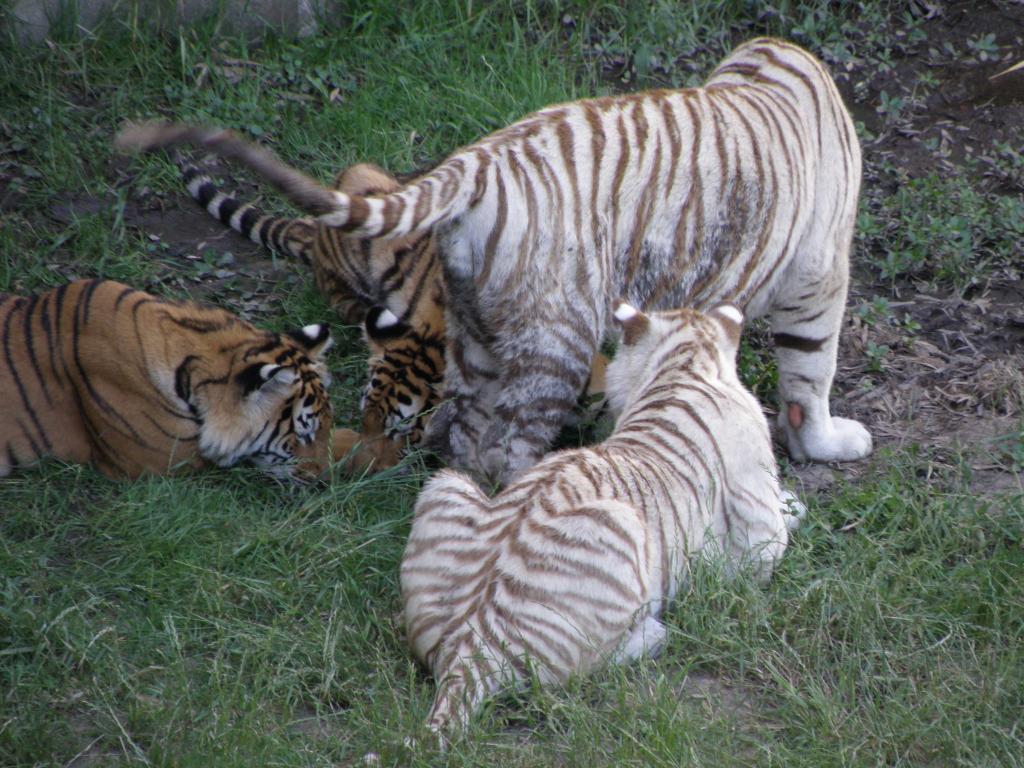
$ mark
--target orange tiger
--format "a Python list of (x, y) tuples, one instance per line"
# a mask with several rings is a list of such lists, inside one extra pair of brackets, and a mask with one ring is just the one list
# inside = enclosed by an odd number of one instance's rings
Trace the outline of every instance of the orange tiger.
[[(362, 322), (369, 351), (367, 382), (363, 393), (360, 431), (337, 429), (334, 433), (335, 458), (345, 458), (349, 469), (377, 471), (397, 464), (407, 445), (419, 445), (429, 416), (438, 405), (444, 370), (444, 284), (432, 234), (384, 240), (355, 240), (308, 217), (292, 218), (265, 215), (252, 204), (223, 193), (205, 172), (179, 158), (183, 179), (191, 196), (212, 216), (254, 242), (311, 267), (317, 288), (346, 323)], [(361, 163), (342, 170), (335, 176), (335, 187), (349, 194), (384, 194), (399, 188), (398, 180), (376, 165)], [(376, 287), (354, 276), (370, 271), (371, 262), (388, 273)], [(386, 297), (391, 310), (379, 306)]]
[(31, 297), (0, 294), (0, 402), (0, 477), (47, 455), (68, 462), (92, 464), (111, 478), (133, 478), (145, 473), (165, 475), (180, 469), (213, 465), (227, 467), (246, 460), (278, 477), (310, 478), (318, 476), (328, 467), (333, 412), (325, 389), (330, 380), (323, 357), (331, 342), (326, 326), (316, 324), (285, 334), (262, 331), (224, 310), (158, 298), (114, 281), (80, 280)]
[[(716, 68), (702, 88), (652, 91), (577, 101), (540, 110), (452, 154), (436, 168), (386, 195), (362, 196), (331, 189), (225, 130), (154, 123), (127, 129), (119, 137), (120, 146), (144, 150), (189, 141), (247, 164), (282, 189), (302, 210), (319, 215), (322, 224), (363, 239), (408, 237), (433, 232), (442, 261), (447, 294), (447, 361), (442, 404), (429, 422), (427, 442), (447, 461), (506, 481), (534, 463), (547, 449), (583, 387), (601, 341), (610, 330), (610, 304), (617, 295), (642, 308), (707, 307), (719, 301), (734, 301), (751, 317), (768, 316), (776, 345), (781, 406), (778, 424), (794, 459), (824, 461), (861, 459), (872, 450), (871, 434), (858, 422), (830, 415), (829, 399), (849, 278), (848, 258), (856, 216), (862, 159), (853, 123), (826, 68), (808, 52), (778, 39), (756, 39), (740, 46)], [(385, 265), (372, 264), (345, 280), (378, 288), (386, 275)]]

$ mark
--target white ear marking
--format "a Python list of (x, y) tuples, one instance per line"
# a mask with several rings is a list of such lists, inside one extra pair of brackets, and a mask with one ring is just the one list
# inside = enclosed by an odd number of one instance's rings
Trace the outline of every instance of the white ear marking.
[(388, 309), (385, 309), (377, 316), (375, 325), (379, 329), (387, 328), (398, 324), (399, 318)]
[(310, 341), (314, 341), (319, 337), (321, 330), (321, 324), (310, 324), (302, 328), (302, 332)]
[(716, 308), (717, 312), (726, 318), (739, 325), (742, 325), (744, 318), (742, 313), (736, 306), (725, 304)]
[(621, 324), (638, 314), (638, 310), (627, 303), (623, 302), (614, 310), (614, 316)]

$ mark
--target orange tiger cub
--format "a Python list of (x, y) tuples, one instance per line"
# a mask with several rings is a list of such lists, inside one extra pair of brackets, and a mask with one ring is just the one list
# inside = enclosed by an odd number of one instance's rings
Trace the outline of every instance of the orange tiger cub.
[(697, 558), (719, 558), (728, 570), (747, 566), (766, 579), (782, 556), (804, 508), (779, 487), (767, 422), (756, 400), (738, 379), (735, 359), (744, 315), (734, 304), (718, 305), (706, 314), (687, 309), (648, 315), (618, 301), (611, 314), (621, 330), (621, 346), (606, 371), (606, 392), (617, 421), (613, 434), (600, 445), (550, 454), (491, 499), (463, 474), (448, 469), (428, 481), (419, 498), (400, 573), (405, 623), (413, 653), (431, 669), (438, 686), (427, 724), (444, 742), (463, 728), (484, 699), (501, 688), (522, 685), (533, 671), (544, 685), (564, 681), (568, 676), (658, 651), (667, 631), (658, 618), (686, 580), (690, 562)]
[[(334, 431), (334, 456), (356, 471), (377, 471), (397, 465), (407, 445), (420, 445), (428, 418), (438, 404), (444, 371), (444, 286), (433, 234), (373, 241), (347, 237), (309, 217), (290, 218), (265, 215), (251, 203), (243, 202), (219, 190), (213, 180), (197, 167), (178, 160), (189, 194), (212, 216), (249, 239), (273, 251), (311, 267), (318, 289), (346, 323), (362, 322), (370, 354), (359, 431), (341, 428)], [(338, 172), (334, 186), (349, 194), (384, 194), (399, 188), (397, 179), (373, 164), (361, 163)], [(371, 263), (384, 270), (386, 276), (375, 288), (366, 278)], [(380, 307), (386, 297), (391, 309)]]
[(80, 280), (32, 297), (0, 294), (0, 402), (0, 478), (18, 467), (48, 456), (69, 462), (91, 464), (112, 478), (132, 478), (146, 473), (165, 475), (180, 469), (232, 465), (246, 460), (274, 475), (299, 479), (318, 476), (328, 467), (332, 410), (325, 388), (330, 382), (323, 356), (331, 342), (325, 325), (310, 325), (285, 335), (259, 329), (224, 310), (162, 299), (113, 281)]

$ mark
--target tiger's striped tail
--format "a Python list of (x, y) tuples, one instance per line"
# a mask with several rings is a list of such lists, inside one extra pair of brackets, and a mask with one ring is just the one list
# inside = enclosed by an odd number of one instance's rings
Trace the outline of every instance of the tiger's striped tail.
[(472, 716), (480, 707), (484, 700), (495, 693), (499, 686), (499, 670), (492, 664), (485, 664), (475, 658), (475, 672), (466, 661), (454, 664), (439, 682), (427, 722), (427, 726), (437, 739), (439, 748), (443, 751), (451, 740), (457, 739), (466, 729)]
[(263, 213), (251, 203), (242, 202), (220, 190), (212, 179), (196, 166), (186, 162), (183, 158), (176, 158), (185, 185), (193, 199), (211, 215), (246, 238), (275, 252), (310, 266), (315, 234), (315, 222), (308, 218), (295, 219), (271, 216)]
[(125, 126), (115, 137), (115, 148), (127, 152), (148, 152), (177, 145), (191, 145), (201, 147), (220, 156), (234, 160), (264, 176), (302, 210), (315, 214), (331, 213), (337, 208), (335, 193), (304, 173), (284, 163), (272, 153), (240, 137), (230, 130), (176, 123), (149, 121)]
[(353, 195), (330, 189), (301, 171), (286, 164), (271, 152), (239, 136), (230, 130), (176, 123), (153, 121), (125, 126), (115, 138), (115, 147), (123, 151), (147, 152), (182, 144), (198, 146), (223, 157), (234, 160), (267, 179), (303, 211), (320, 217), (322, 223), (364, 238), (397, 237), (426, 232), (436, 224), (468, 208), (480, 196), (478, 189), (488, 161), (486, 153), (470, 151), (456, 153), (433, 171), (391, 194), (372, 197)]

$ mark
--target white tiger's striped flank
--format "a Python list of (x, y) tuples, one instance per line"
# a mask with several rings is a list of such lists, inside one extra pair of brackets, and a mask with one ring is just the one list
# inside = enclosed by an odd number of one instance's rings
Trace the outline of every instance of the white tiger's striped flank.
[(720, 556), (728, 568), (748, 564), (766, 579), (783, 553), (798, 518), (786, 512), (789, 496), (780, 490), (766, 421), (754, 397), (738, 382), (735, 360), (742, 314), (728, 304), (703, 314), (689, 309), (647, 316), (637, 311), (614, 313), (622, 326), (622, 344), (606, 375), (607, 395), (618, 417), (614, 432), (602, 445), (550, 454), (492, 500), (464, 475), (445, 470), (428, 482), (417, 501), (411, 532), (401, 565), (401, 587), (408, 638), (415, 655), (429, 667), (439, 685), (427, 725), (445, 739), (462, 729), (482, 700), (500, 688), (522, 683), (532, 670), (544, 684), (564, 681), (568, 675), (656, 650), (666, 632), (658, 617), (686, 577), (693, 557)]
[[(121, 134), (121, 145), (145, 149), (189, 140), (242, 161), (265, 176), (321, 221), (360, 237), (391, 237), (433, 229), (443, 261), (448, 300), (445, 401), (431, 420), (427, 439), (445, 460), (503, 479), (511, 478), (543, 455), (581, 390), (608, 323), (611, 299), (622, 295), (639, 308), (707, 307), (719, 301), (734, 301), (750, 317), (769, 317), (777, 349), (782, 407), (779, 422), (793, 458), (826, 461), (859, 459), (871, 451), (871, 436), (860, 423), (831, 416), (828, 403), (848, 282), (848, 260), (859, 193), (861, 158), (853, 124), (827, 71), (812, 55), (780, 40), (757, 39), (740, 46), (714, 71), (703, 88), (653, 91), (572, 102), (543, 109), (452, 154), (433, 170), (389, 194), (364, 197), (331, 190), (227, 132), (183, 126), (141, 126)], [(369, 282), (382, 280), (384, 267), (370, 266)]]

